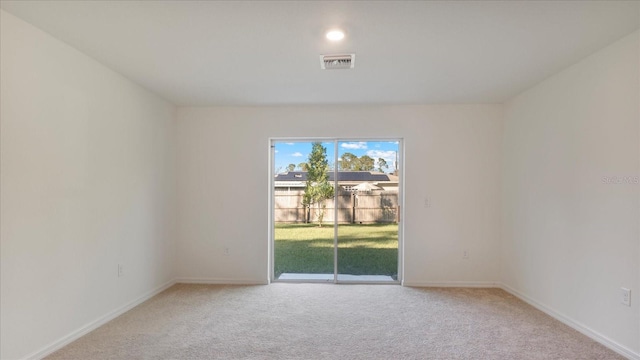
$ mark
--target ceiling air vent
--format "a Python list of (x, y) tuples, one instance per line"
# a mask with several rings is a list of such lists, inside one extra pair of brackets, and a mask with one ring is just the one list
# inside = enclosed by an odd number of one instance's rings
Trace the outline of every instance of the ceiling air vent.
[(355, 61), (355, 54), (347, 54), (343, 55), (320, 55), (321, 69), (353, 69)]

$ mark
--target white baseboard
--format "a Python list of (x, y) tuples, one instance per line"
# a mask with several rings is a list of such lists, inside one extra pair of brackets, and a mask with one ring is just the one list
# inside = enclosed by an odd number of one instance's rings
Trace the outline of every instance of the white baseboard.
[(106, 314), (87, 324), (41, 349), (25, 357), (25, 359), (34, 360), (43, 358), (62, 348), (67, 345), (117, 317), (170, 287), (176, 283), (172, 280), (144, 294), (138, 298)]
[(512, 288), (505, 284), (499, 284), (502, 289), (557, 320), (587, 336), (612, 350), (621, 355), (633, 360), (640, 360), (640, 354), (639, 354), (624, 346), (595, 331), (581, 323), (576, 321), (565, 315), (560, 313), (545, 305)]
[(239, 279), (235, 278), (231, 279), (217, 278), (177, 278), (174, 283), (195, 284), (200, 284), (223, 285), (266, 285), (269, 283), (268, 279), (261, 280), (253, 279)]
[(449, 287), (472, 288), (500, 288), (500, 283), (496, 282), (486, 281), (443, 281), (427, 282), (403, 281), (402, 284), (403, 286), (412, 287)]

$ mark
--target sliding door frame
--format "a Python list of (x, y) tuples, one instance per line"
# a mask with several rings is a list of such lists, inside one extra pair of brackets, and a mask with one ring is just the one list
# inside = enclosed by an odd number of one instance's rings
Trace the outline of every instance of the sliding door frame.
[[(402, 284), (404, 268), (404, 185), (404, 139), (400, 137), (381, 137), (349, 138), (327, 137), (270, 137), (269, 142), (268, 201), (268, 257), (267, 266), (268, 282), (311, 283), (332, 283), (367, 284)], [(312, 142), (333, 143), (334, 149), (334, 189), (338, 189), (338, 144), (342, 142), (368, 142), (371, 141), (393, 141), (398, 142), (398, 174), (399, 178), (398, 189), (398, 205), (399, 209), (398, 234), (398, 260), (397, 279), (393, 281), (374, 281), (338, 280), (338, 214), (337, 207), (338, 201), (337, 190), (334, 194), (334, 237), (333, 258), (334, 264), (333, 281), (308, 279), (304, 280), (281, 280), (275, 279), (274, 249), (275, 245), (275, 193), (274, 189), (275, 183), (275, 144), (282, 142)]]

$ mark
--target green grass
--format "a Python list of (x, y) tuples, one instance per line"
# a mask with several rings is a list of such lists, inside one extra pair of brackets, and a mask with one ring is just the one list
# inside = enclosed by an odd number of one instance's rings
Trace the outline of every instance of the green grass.
[[(387, 275), (395, 277), (397, 273), (398, 263), (398, 224), (341, 224), (338, 228), (338, 273), (356, 275)], [(275, 243), (274, 252), (275, 274), (276, 279), (281, 273), (310, 273), (333, 274), (333, 246), (334, 230), (332, 225), (326, 225), (321, 228), (314, 224), (275, 224)]]

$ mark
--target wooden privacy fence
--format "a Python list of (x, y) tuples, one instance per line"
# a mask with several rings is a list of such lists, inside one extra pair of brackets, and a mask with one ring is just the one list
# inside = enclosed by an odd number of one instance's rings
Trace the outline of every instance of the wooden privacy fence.
[[(338, 210), (338, 223), (391, 223), (398, 222), (399, 211), (398, 206), (398, 193), (394, 191), (376, 191), (354, 194), (350, 192), (342, 191), (337, 194), (337, 206), (334, 207), (334, 198), (324, 201), (325, 208), (323, 222), (330, 223), (334, 222), (334, 212)], [(301, 223), (305, 222), (305, 210), (302, 205), (303, 191), (276, 191), (274, 195), (274, 222)], [(317, 222), (318, 206), (312, 205), (309, 220), (313, 222)]]

